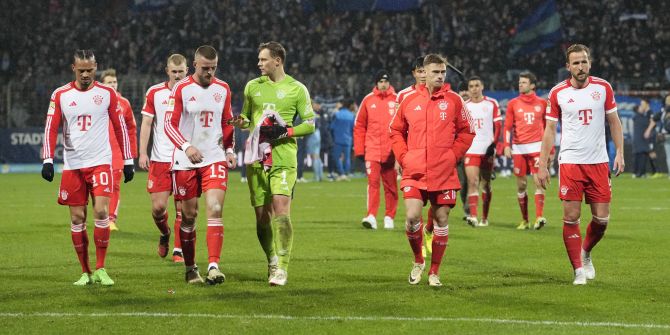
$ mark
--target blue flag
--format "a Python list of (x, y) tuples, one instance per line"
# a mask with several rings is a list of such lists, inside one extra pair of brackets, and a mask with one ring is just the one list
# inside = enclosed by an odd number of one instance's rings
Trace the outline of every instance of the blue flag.
[(508, 55), (510, 57), (526, 54), (531, 54), (536, 52), (553, 46), (560, 42), (562, 37), (561, 30), (560, 16), (557, 10), (555, 0), (547, 0), (542, 4), (532, 13), (523, 20), (516, 29), (516, 33), (510, 40), (510, 47)]

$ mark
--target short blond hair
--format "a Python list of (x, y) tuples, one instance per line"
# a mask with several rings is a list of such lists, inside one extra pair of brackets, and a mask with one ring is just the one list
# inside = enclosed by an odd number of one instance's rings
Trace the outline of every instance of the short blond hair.
[(102, 72), (100, 79), (104, 82), (104, 78), (108, 77), (112, 77), (117, 78), (117, 74), (115, 69), (113, 68), (108, 68)]
[(184, 55), (178, 54), (171, 54), (167, 59), (167, 65), (172, 64), (177, 66), (188, 63), (187, 62), (187, 60)]

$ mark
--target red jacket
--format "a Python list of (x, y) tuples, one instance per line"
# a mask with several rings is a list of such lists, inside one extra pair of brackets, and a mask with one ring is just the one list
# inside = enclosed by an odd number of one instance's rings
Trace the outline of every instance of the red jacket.
[(546, 100), (539, 97), (533, 91), (529, 94), (521, 94), (508, 102), (504, 126), (504, 146), (509, 147), (513, 144), (525, 144), (538, 142), (542, 141), (545, 124), (545, 115), (547, 104)]
[(365, 156), (365, 161), (387, 162), (391, 157), (392, 152), (391, 147), (391, 141), (388, 131), (388, 127), (395, 113), (396, 107), (396, 94), (392, 86), (384, 92), (380, 91), (375, 87), (372, 93), (368, 94), (361, 102), (355, 121), (354, 130), (354, 152), (356, 156)]
[(450, 89), (449, 85), (445, 84), (442, 88), (431, 95), (425, 85), (420, 86), (400, 103), (398, 110), (390, 125), (390, 130), (394, 153), (403, 168), (401, 187), (410, 186), (429, 191), (438, 191), (452, 189), (460, 189), (460, 184), (456, 170), (457, 162), (463, 157), (473, 141), (475, 134), (470, 116), (461, 97)]
[[(125, 124), (125, 128), (128, 132), (128, 136), (130, 143), (130, 148), (133, 158), (137, 158), (137, 138), (136, 123), (130, 103), (126, 98), (122, 97), (120, 93), (117, 93), (118, 101), (118, 106), (117, 111), (119, 116), (123, 116), (123, 120)], [(112, 150), (112, 169), (122, 169), (124, 165), (124, 162), (119, 144), (115, 137), (112, 136), (113, 132), (110, 122), (110, 139)]]

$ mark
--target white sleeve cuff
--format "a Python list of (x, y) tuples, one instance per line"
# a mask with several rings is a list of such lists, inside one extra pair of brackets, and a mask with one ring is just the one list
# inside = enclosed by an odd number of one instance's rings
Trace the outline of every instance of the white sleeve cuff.
[(185, 142), (180, 148), (181, 148), (181, 150), (185, 152), (191, 145), (189, 142)]
[(134, 165), (134, 162), (132, 158), (130, 159), (128, 159), (124, 160), (124, 165)]
[(235, 154), (234, 150), (232, 148), (228, 148), (225, 150), (226, 154)]
[(43, 160), (43, 164), (49, 163), (53, 164), (53, 158), (48, 158)]

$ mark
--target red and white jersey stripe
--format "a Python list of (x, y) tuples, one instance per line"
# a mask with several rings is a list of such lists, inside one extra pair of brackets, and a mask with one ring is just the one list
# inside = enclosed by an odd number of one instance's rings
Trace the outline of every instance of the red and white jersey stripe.
[(165, 119), (171, 92), (166, 81), (152, 86), (146, 91), (145, 102), (141, 114), (155, 119), (152, 126), (153, 140), (151, 155), (151, 160), (158, 162), (172, 162), (172, 157), (175, 147), (171, 140), (167, 136), (165, 132)]
[(51, 98), (46, 121), (42, 154), (42, 159), (53, 159), (59, 127), (62, 125), (64, 152), (64, 170), (72, 170), (112, 163), (112, 154), (109, 137), (109, 125), (111, 121), (117, 141), (122, 144), (121, 148), (124, 159), (132, 159), (131, 147), (128, 134), (123, 115), (119, 113), (117, 108), (118, 100), (115, 91), (95, 81), (87, 91), (78, 90), (74, 82), (70, 82), (54, 91)]

